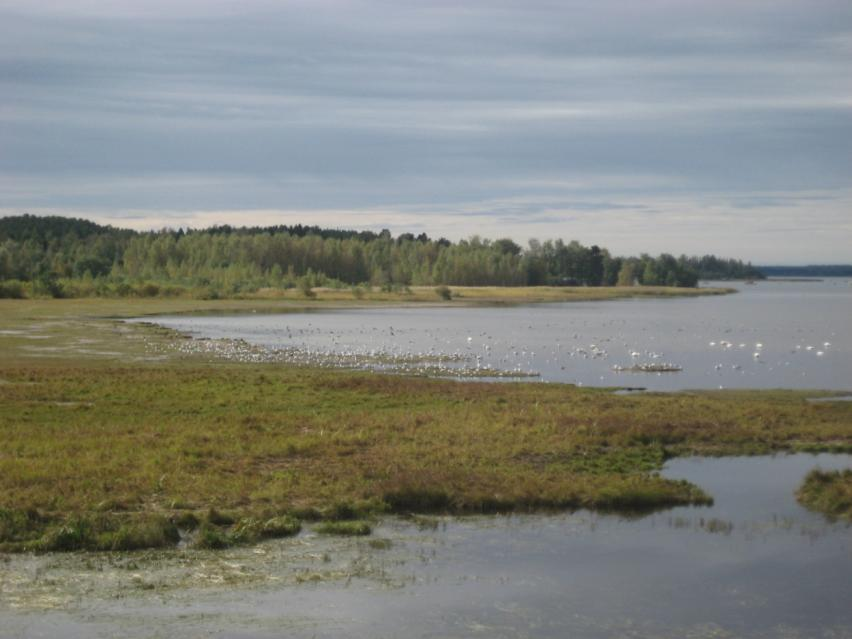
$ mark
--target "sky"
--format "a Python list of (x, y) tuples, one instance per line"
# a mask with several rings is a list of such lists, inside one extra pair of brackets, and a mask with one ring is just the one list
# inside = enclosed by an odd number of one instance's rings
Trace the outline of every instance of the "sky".
[(560, 238), (605, 246), (615, 254), (661, 253), (714, 254), (765, 263), (852, 263), (852, 3), (848, 0), (613, 0), (440, 1), (90, 0), (0, 0), (0, 215), (29, 213), (75, 216), (135, 229), (302, 223), (450, 237)]

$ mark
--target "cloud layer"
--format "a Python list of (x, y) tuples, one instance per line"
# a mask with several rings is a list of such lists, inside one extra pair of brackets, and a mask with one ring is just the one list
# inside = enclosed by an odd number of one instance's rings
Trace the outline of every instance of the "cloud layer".
[(619, 252), (713, 252), (761, 261), (852, 261), (852, 3), (816, 0), (683, 2), (616, 0), (597, 2), (145, 2), (6, 2), (0, 8), (0, 213), (56, 212), (141, 227), (300, 221), (338, 226), (423, 230), (439, 235), (554, 236), (604, 244)]

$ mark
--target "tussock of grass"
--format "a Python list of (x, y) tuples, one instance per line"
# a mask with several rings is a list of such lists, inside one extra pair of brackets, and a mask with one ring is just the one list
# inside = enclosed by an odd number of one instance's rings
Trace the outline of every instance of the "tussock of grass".
[(0, 511), (0, 550), (41, 552), (91, 550), (132, 550), (148, 548), (161, 548), (173, 546), (180, 540), (178, 529), (174, 522), (164, 516), (148, 515), (130, 517), (101, 513), (75, 514), (62, 519), (48, 516), (32, 511), (27, 512), (4, 509)]
[(797, 492), (797, 498), (805, 507), (823, 514), (832, 519), (844, 519), (852, 521), (852, 469), (828, 472), (819, 470), (814, 470), (810, 472)]
[(242, 519), (236, 524), (230, 534), (235, 543), (253, 543), (262, 539), (283, 537), (295, 535), (302, 529), (299, 520), (284, 516), (271, 518), (265, 521), (250, 517)]
[(315, 529), (318, 533), (326, 535), (351, 536), (366, 536), (372, 534), (372, 529), (369, 523), (362, 521), (328, 521), (318, 525)]
[(204, 523), (199, 530), (195, 540), (194, 546), (203, 549), (223, 549), (231, 547), (234, 543), (233, 538), (225, 531), (209, 523)]
[(226, 526), (234, 524), (238, 517), (232, 513), (221, 512), (215, 508), (210, 508), (205, 517), (205, 521), (210, 524), (218, 526)]
[(252, 544), (267, 539), (287, 537), (298, 534), (301, 529), (301, 522), (297, 519), (284, 515), (265, 519), (251, 516), (242, 518), (232, 525), (215, 525), (208, 520), (203, 523), (196, 534), (193, 545), (199, 548), (220, 549), (238, 545)]
[(109, 550), (133, 550), (151, 548), (162, 548), (176, 545), (180, 538), (177, 526), (171, 521), (164, 517), (158, 517), (135, 524), (128, 524), (121, 527), (114, 533), (99, 540), (99, 545), (109, 545)]

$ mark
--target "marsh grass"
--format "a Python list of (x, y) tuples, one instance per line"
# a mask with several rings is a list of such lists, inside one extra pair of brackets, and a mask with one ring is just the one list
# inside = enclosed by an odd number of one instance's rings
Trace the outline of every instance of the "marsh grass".
[(852, 522), (852, 469), (828, 472), (817, 469), (808, 474), (797, 492), (797, 498), (805, 507), (823, 514), (832, 519), (844, 519)]
[(325, 535), (350, 536), (366, 536), (372, 534), (372, 528), (368, 522), (362, 521), (350, 521), (332, 521), (324, 522), (315, 527), (316, 532)]
[[(0, 541), (7, 549), (28, 547), (42, 539), (41, 549), (92, 549), (169, 545), (176, 538), (164, 522), (199, 536), (199, 545), (214, 547), (263, 539), (274, 529), (259, 524), (285, 515), (294, 521), (356, 521), (381, 513), (483, 513), (588, 508), (604, 511), (643, 512), (677, 505), (710, 503), (711, 497), (695, 486), (656, 475), (667, 457), (696, 454), (746, 454), (802, 450), (851, 450), (852, 403), (808, 403), (809, 393), (760, 391), (625, 395), (561, 385), (468, 383), (256, 365), (81, 367), (57, 365), (0, 367), (0, 436), (4, 444), (0, 454)], [(162, 516), (159, 532), (143, 521)], [(295, 526), (288, 523), (276, 531), (288, 534)]]
[[(0, 550), (81, 550), (174, 546), (176, 529), (183, 542), (216, 548), (294, 533), (302, 521), (362, 521), (383, 513), (456, 514), (586, 508), (631, 513), (687, 504), (709, 504), (711, 497), (694, 485), (657, 476), (666, 458), (687, 455), (757, 454), (784, 451), (852, 451), (852, 402), (808, 402), (815, 392), (743, 391), (616, 395), (609, 389), (583, 389), (559, 384), (459, 382), (273, 365), (206, 362), (193, 359), (154, 361), (134, 358), (146, 353), (143, 342), (180, 340), (178, 334), (144, 326), (130, 327), (96, 316), (111, 308), (114, 315), (139, 314), (138, 304), (110, 307), (98, 300), (2, 301), (0, 320)], [(65, 348), (82, 339), (102, 341), (102, 348), (121, 355), (100, 357)], [(33, 344), (26, 334), (46, 335), (42, 342), (60, 349), (43, 358), (16, 348)], [(176, 309), (156, 299), (147, 311)]]

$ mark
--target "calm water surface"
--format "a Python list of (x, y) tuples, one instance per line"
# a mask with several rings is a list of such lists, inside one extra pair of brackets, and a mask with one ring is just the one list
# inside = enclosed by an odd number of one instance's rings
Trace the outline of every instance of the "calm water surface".
[[(537, 375), (540, 380), (609, 386), (639, 386), (658, 391), (691, 388), (782, 388), (852, 390), (852, 281), (835, 278), (808, 282), (761, 282), (754, 285), (734, 284), (741, 291), (735, 295), (672, 299), (640, 299), (503, 307), (366, 308), (280, 314), (258, 314), (227, 316), (178, 316), (157, 318), (156, 322), (200, 337), (241, 339), (269, 353), (286, 353), (285, 360), (444, 375), (462, 370), (465, 375), (486, 376), (495, 371), (503, 375)], [(676, 372), (618, 372), (615, 368), (667, 364), (683, 370)]]
[(809, 469), (850, 467), (851, 455), (824, 455), (674, 460), (664, 469), (667, 476), (692, 480), (713, 494), (717, 502), (710, 508), (679, 508), (633, 520), (584, 512), (560, 515), (437, 519), (435, 528), (392, 518), (378, 527), (373, 539), (387, 540), (383, 550), (363, 540), (321, 538), (308, 531), (296, 538), (230, 551), (0, 557), (0, 637), (424, 637), (729, 638), (852, 638), (852, 528), (831, 522), (796, 505), (793, 492)]

